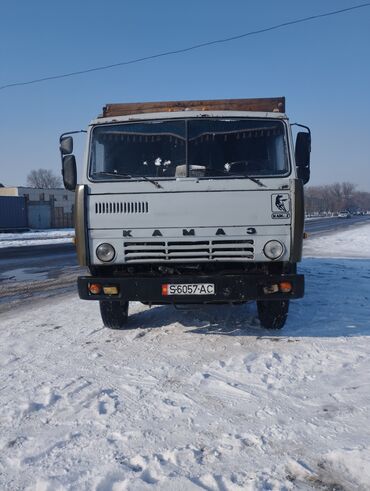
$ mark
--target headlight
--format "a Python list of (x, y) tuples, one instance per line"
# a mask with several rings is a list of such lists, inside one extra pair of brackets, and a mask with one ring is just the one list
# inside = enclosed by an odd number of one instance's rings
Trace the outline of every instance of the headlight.
[(266, 243), (264, 247), (263, 251), (266, 257), (273, 260), (280, 258), (283, 255), (284, 251), (284, 247), (282, 243), (276, 240), (271, 240)]
[(107, 262), (109, 262), (113, 260), (115, 256), (115, 250), (113, 246), (111, 244), (107, 243), (103, 243), (98, 246), (96, 250), (96, 255), (100, 261)]

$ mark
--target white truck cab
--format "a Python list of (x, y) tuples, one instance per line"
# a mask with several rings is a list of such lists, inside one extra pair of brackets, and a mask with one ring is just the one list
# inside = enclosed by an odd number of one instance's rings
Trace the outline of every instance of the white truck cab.
[(265, 328), (281, 328), (285, 323), (290, 299), (303, 297), (304, 278), (296, 272), (296, 264), (301, 260), (304, 219), (303, 184), (309, 180), (310, 131), (298, 132), (295, 150), (283, 98), (268, 99), (245, 99), (214, 101), (189, 101), (106, 105), (101, 116), (91, 122), (87, 132), (87, 149), (83, 174), (78, 185), (71, 133), (63, 134), (60, 140), (65, 187), (76, 191), (76, 243), (79, 263), (88, 267), (91, 275), (78, 278), (79, 296), (87, 300), (99, 300), (103, 322), (109, 328), (124, 328), (127, 322), (129, 301), (139, 301), (148, 304), (238, 303), (256, 300), (260, 322)]

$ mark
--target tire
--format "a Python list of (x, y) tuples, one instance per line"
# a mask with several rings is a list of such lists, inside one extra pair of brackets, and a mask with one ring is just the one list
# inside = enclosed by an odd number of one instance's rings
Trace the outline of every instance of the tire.
[(106, 300), (98, 302), (100, 303), (100, 310), (101, 316), (104, 326), (113, 329), (125, 329), (128, 319), (128, 302), (110, 301), (104, 301)]
[(276, 300), (268, 301), (262, 300), (257, 302), (258, 316), (262, 327), (269, 329), (281, 329), (285, 324), (287, 318), (289, 307), (289, 300), (284, 300), (280, 301)]

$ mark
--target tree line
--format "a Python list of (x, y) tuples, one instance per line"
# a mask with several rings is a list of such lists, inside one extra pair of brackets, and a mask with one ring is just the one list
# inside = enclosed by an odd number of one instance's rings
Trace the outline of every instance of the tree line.
[(357, 191), (355, 184), (347, 182), (316, 186), (312, 186), (305, 188), (305, 204), (306, 214), (312, 214), (323, 213), (327, 214), (336, 213), (342, 210), (357, 211), (365, 211), (370, 210), (370, 192), (361, 191)]

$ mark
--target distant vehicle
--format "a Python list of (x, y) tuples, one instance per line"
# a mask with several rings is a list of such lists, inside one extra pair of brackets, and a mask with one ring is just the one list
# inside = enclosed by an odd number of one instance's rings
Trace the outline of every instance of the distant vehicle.
[(338, 218), (351, 218), (351, 213), (348, 211), (340, 211), (338, 214)]

